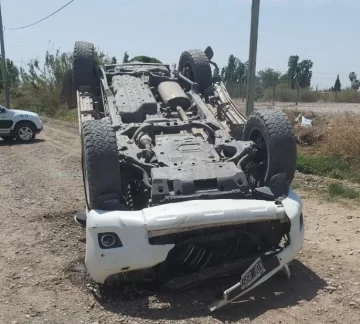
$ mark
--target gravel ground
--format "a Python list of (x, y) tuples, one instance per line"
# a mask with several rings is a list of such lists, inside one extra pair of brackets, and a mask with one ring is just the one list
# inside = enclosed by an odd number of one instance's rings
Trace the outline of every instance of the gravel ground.
[[(44, 131), (32, 145), (14, 143), (10, 145), (0, 141), (0, 204), (2, 212), (1, 228), (0, 265), (0, 323), (8, 324), (33, 323), (87, 323), (91, 324), (112, 323), (310, 323), (357, 323), (360, 317), (360, 270), (358, 263), (360, 252), (360, 207), (327, 202), (307, 191), (299, 191), (304, 201), (306, 240), (304, 248), (296, 261), (291, 266), (293, 276), (289, 281), (277, 275), (240, 301), (213, 313), (208, 313), (207, 306), (214, 298), (216, 294), (233, 283), (234, 279), (223, 280), (176, 296), (148, 294), (130, 289), (111, 289), (103, 292), (89, 279), (84, 268), (85, 232), (73, 222), (73, 213), (84, 208), (80, 158), (79, 138), (75, 128), (68, 128), (61, 124), (46, 122)], [(300, 176), (300, 181), (308, 181)]]

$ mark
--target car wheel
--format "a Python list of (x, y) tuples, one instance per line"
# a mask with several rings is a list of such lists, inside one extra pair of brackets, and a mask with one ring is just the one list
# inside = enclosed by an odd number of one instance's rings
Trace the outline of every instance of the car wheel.
[(94, 209), (115, 210), (119, 208), (122, 195), (121, 192), (120, 166), (115, 131), (114, 131), (108, 118), (98, 120), (86, 121), (82, 126), (81, 142), (82, 146), (82, 166), (85, 194), (88, 210)]
[(179, 71), (183, 73), (187, 78), (194, 82), (198, 83), (198, 90), (200, 93), (204, 93), (206, 89), (212, 85), (212, 74), (210, 65), (209, 60), (204, 52), (200, 50), (187, 50), (182, 53), (180, 58), (178, 67)]
[(286, 115), (281, 111), (277, 109), (261, 109), (253, 112), (249, 117), (245, 126), (243, 134), (243, 140), (247, 141), (251, 141), (255, 143), (258, 149), (258, 154), (251, 164), (252, 176), (258, 187), (267, 186), (271, 188), (274, 194), (278, 196), (287, 192), (293, 179), (295, 174), (297, 154), (296, 141), (292, 126)]
[(36, 133), (35, 129), (33, 125), (29, 123), (20, 123), (22, 124), (18, 124), (15, 128), (15, 135), (17, 140), (24, 142), (31, 142), (35, 139)]
[[(80, 89), (80, 86), (90, 86), (90, 90), (94, 95), (97, 81), (95, 73), (96, 66), (95, 55), (95, 48), (93, 44), (88, 42), (82, 41), (76, 41), (75, 44), (73, 54), (73, 67), (72, 72), (73, 74), (71, 79), (73, 84), (72, 94), (73, 98), (73, 105), (76, 105), (72, 108), (76, 108), (77, 104), (76, 99), (76, 91)], [(67, 77), (70, 81), (70, 77), (68, 74)]]

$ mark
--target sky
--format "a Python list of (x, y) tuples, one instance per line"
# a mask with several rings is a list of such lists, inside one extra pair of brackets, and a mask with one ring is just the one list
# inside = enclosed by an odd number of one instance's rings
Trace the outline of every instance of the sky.
[[(177, 63), (182, 51), (195, 48), (204, 49), (209, 45), (213, 48), (215, 54), (213, 59), (221, 67), (226, 65), (229, 55), (233, 54), (241, 60), (246, 61), (249, 55), (249, 45), (251, 10), (251, 0), (76, 0), (63, 10), (46, 20), (32, 27), (16, 30), (9, 29), (29, 24), (42, 18), (64, 5), (70, 0), (1, 0), (6, 53), (7, 58), (11, 59), (18, 65), (24, 65), (32, 58), (42, 59), (46, 50), (72, 51), (75, 41), (80, 40), (92, 42), (110, 56), (115, 56), (121, 61), (125, 50), (132, 57), (138, 55), (146, 55), (155, 57), (165, 63)], [(281, 72), (286, 72), (289, 55), (299, 55), (300, 59), (310, 59), (314, 62), (312, 86), (321, 89), (333, 86), (338, 73), (343, 86), (349, 86), (350, 82), (348, 76), (351, 71), (358, 73), (360, 78), (360, 32), (358, 26), (360, 7), (360, 0), (261, 0), (260, 9), (257, 63), (257, 71), (267, 68), (272, 68)]]

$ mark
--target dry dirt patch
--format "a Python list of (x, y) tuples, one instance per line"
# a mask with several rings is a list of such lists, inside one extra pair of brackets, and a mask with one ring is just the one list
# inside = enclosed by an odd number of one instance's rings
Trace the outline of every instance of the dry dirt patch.
[(44, 131), (33, 145), (25, 145), (0, 143), (0, 158), (2, 167), (0, 171), (0, 204), (2, 212), (0, 238), (2, 243), (0, 249), (0, 323), (164, 323), (356, 323), (360, 317), (360, 271), (358, 266), (360, 231), (360, 214), (357, 206), (350, 208), (338, 203), (330, 203), (306, 191), (300, 192), (304, 200), (306, 239), (304, 249), (292, 266), (293, 276), (289, 281), (277, 276), (237, 303), (212, 314), (207, 311), (207, 306), (219, 292), (233, 282), (232, 278), (223, 281), (211, 282), (195, 290), (174, 296), (149, 293), (131, 288), (123, 289), (117, 288), (101, 291), (89, 279), (83, 266), (85, 232), (76, 226), (72, 218), (75, 211), (84, 209), (79, 150), (80, 149), (78, 131), (47, 123)]

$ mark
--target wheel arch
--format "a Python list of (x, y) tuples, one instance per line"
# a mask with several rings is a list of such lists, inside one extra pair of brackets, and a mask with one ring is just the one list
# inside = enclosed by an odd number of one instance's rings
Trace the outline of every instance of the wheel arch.
[(20, 120), (16, 122), (15, 122), (12, 127), (13, 127), (13, 130), (15, 130), (15, 129), (18, 125), (25, 124), (29, 124), (33, 126), (36, 132), (37, 128), (36, 124), (33, 121), (29, 120)]

